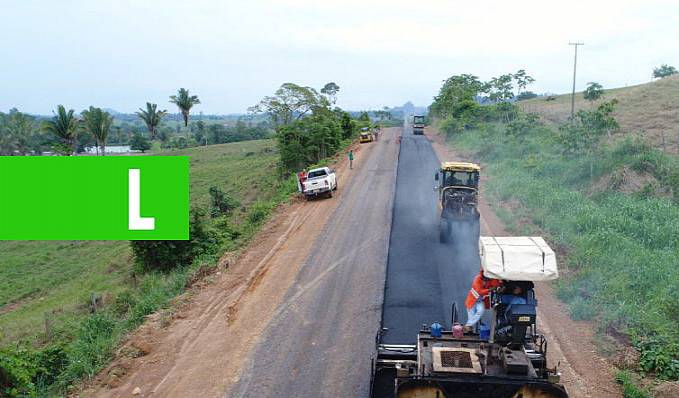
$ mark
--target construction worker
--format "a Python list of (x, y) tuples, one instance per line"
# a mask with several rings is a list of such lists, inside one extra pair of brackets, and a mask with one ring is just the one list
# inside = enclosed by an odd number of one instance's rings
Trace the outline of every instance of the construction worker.
[(301, 193), (305, 192), (304, 191), (304, 182), (305, 182), (307, 177), (307, 173), (306, 169), (304, 169), (298, 173), (298, 178), (300, 190)]
[(480, 320), (485, 310), (490, 307), (488, 296), (491, 289), (501, 286), (502, 282), (496, 279), (486, 278), (482, 269), (477, 275), (476, 275), (472, 283), (472, 285), (465, 301), (465, 305), (467, 309), (467, 321), (464, 327), (464, 332), (467, 333), (471, 332), (473, 328)]
[(348, 157), (350, 164), (350, 169), (353, 169), (353, 161), (354, 159), (353, 150), (350, 150), (348, 156)]

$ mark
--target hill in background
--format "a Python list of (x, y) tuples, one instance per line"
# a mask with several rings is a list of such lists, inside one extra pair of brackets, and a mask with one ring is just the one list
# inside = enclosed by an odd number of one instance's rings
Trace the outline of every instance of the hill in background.
[[(604, 98), (591, 104), (583, 98), (582, 92), (576, 93), (576, 110), (593, 108), (603, 101), (609, 101), (616, 98), (619, 102), (614, 115), (620, 124), (620, 135), (641, 134), (654, 146), (662, 148), (664, 137), (666, 152), (679, 153), (679, 76), (675, 75), (645, 84), (621, 88), (605, 90)], [(570, 115), (571, 94), (557, 95), (552, 101), (544, 97), (523, 101), (517, 103), (524, 111), (536, 113), (549, 123), (564, 123)]]

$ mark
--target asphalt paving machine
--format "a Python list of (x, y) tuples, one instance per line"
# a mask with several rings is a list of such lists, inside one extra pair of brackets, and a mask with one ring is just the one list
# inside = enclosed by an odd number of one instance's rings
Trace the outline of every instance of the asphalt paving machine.
[[(438, 192), (438, 203), (440, 211), (439, 237), (441, 242), (445, 243), (452, 240), (454, 222), (473, 222), (478, 225), (480, 214), (477, 207), (480, 171), (480, 166), (474, 163), (462, 162), (442, 162), (440, 168), (434, 176), (438, 184), (434, 189)], [(476, 233), (471, 236), (478, 236)]]
[(373, 362), (373, 376), (371, 380), (371, 398), (569, 398), (565, 388), (559, 383), (560, 373), (556, 367), (547, 367), (547, 339), (536, 330), (536, 301), (531, 282), (556, 279), (558, 275), (554, 253), (544, 240), (538, 237), (511, 237), (507, 238), (481, 237), (479, 243), (483, 270), (487, 277), (504, 280), (506, 284), (520, 282), (529, 287), (520, 295), (507, 300), (507, 291), (493, 291), (490, 300), (492, 306), (489, 329), (464, 333), (457, 319), (457, 304), (452, 304), (451, 330), (445, 330), (437, 323), (422, 328), (417, 334), (416, 345), (383, 344), (381, 340), (382, 332), (377, 334), (377, 355)]

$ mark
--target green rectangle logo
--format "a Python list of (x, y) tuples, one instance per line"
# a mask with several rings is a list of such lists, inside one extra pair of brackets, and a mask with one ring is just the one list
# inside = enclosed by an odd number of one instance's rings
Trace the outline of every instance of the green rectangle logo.
[(27, 156), (0, 156), (0, 240), (187, 240), (189, 236), (189, 158), (185, 156), (81, 156), (77, 157)]

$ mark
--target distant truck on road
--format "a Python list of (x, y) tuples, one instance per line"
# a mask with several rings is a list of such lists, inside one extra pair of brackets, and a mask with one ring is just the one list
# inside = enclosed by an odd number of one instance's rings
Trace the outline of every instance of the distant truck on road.
[(334, 170), (328, 167), (323, 167), (310, 170), (307, 174), (306, 179), (303, 184), (303, 193), (307, 199), (323, 195), (329, 198), (332, 197), (332, 191), (336, 190), (338, 186), (337, 182), (337, 178)]
[(360, 133), (359, 142), (361, 143), (365, 143), (374, 141), (374, 135), (371, 130), (367, 127), (365, 127), (361, 129)]
[(421, 115), (416, 115), (414, 116), (413, 117), (413, 134), (416, 135), (423, 135), (424, 133), (425, 121), (425, 117)]

